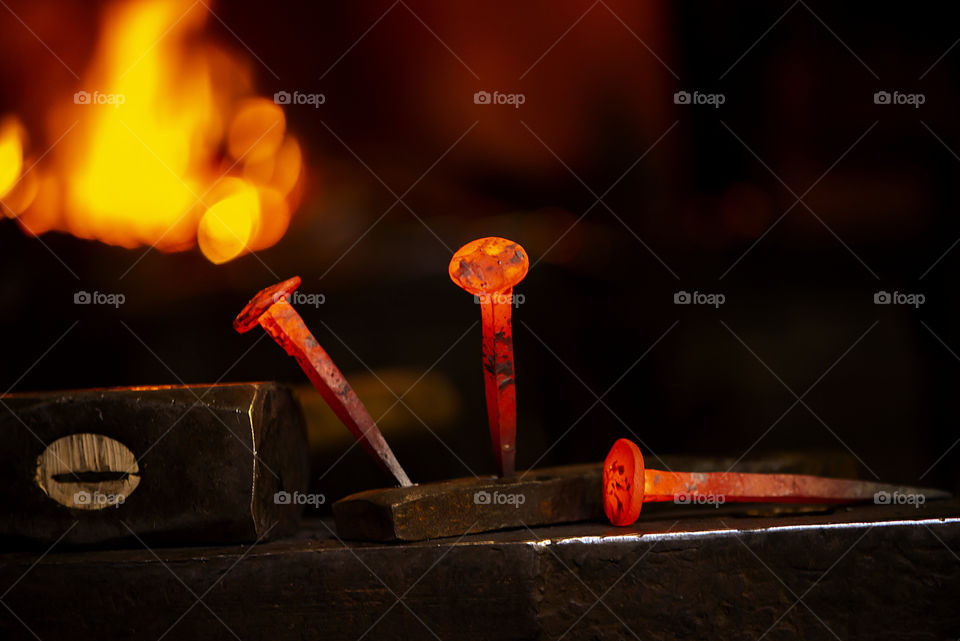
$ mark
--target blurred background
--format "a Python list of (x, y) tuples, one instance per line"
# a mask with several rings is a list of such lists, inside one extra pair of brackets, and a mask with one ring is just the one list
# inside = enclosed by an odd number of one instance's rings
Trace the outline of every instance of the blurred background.
[(332, 2), (7, 2), (0, 19), (0, 264), (0, 391), (277, 379), (298, 386), (310, 422), (314, 488), (330, 499), (389, 482), (310, 389), (296, 363), (260, 332), (238, 336), (230, 323), (254, 292), (294, 274), (303, 277), (301, 315), (349, 378), (415, 482), (493, 472), (480, 365), (479, 307), (446, 275), (451, 252), (474, 238), (495, 234), (519, 241), (532, 257), (515, 316), (519, 468), (601, 460), (618, 437), (635, 438), (647, 456), (678, 453), (738, 456), (790, 451), (851, 456), (863, 477), (959, 489), (957, 409), (960, 339), (955, 275), (960, 269), (957, 179), (960, 173), (958, 10), (934, 3), (906, 14), (895, 4), (626, 2), (621, 0), (437, 3), (420, 0)]

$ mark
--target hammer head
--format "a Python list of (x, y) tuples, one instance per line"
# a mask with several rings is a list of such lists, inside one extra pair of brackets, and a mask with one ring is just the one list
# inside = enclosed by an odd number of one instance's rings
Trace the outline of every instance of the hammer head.
[(245, 333), (257, 326), (260, 318), (271, 306), (292, 294), (301, 284), (300, 276), (295, 276), (291, 278), (261, 290), (243, 309), (233, 322), (234, 329), (240, 333)]

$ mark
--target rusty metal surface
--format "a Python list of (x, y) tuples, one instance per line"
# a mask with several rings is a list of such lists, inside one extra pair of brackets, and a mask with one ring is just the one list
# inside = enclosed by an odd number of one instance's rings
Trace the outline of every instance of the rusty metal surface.
[(600, 464), (586, 464), (537, 470), (513, 479), (503, 479), (492, 477), (459, 479), (404, 488), (390, 488), (364, 491), (341, 499), (333, 505), (338, 535), (345, 539), (388, 541), (412, 541), (517, 527), (578, 521), (601, 517), (600, 496), (602, 472)]
[[(4, 445), (0, 452), (0, 535), (6, 540), (48, 546), (62, 535), (64, 544), (100, 544), (138, 537), (161, 544), (252, 542), (263, 536), (278, 537), (296, 529), (301, 506), (276, 504), (274, 494), (279, 491), (305, 491), (307, 482), (306, 436), (302, 416), (289, 390), (273, 382), (186, 387), (179, 386), (101, 389), (9, 395), (2, 398), (7, 408), (0, 410), (0, 431)], [(38, 462), (48, 445), (78, 433), (104, 436), (87, 442), (119, 443), (136, 459), (138, 482), (121, 503), (94, 510), (68, 506), (54, 500), (38, 481)], [(63, 485), (76, 485), (78, 492), (109, 494), (124, 483), (123, 474), (93, 468), (60, 475)]]
[(251, 546), (114, 550), (79, 554), (56, 550), (40, 560), (37, 554), (0, 554), (0, 587), (9, 610), (0, 607), (0, 638), (12, 640), (40, 638), (226, 638), (296, 640), (305, 638), (390, 640), (420, 638), (505, 640), (686, 639), (862, 639), (866, 640), (945, 639), (960, 636), (960, 613), (954, 605), (960, 584), (960, 502), (945, 500), (920, 507), (892, 506), (835, 507), (826, 512), (761, 518), (744, 516), (742, 504), (700, 509), (654, 503), (630, 528), (615, 528), (602, 521), (499, 532), (408, 544), (344, 543), (334, 536), (332, 523), (311, 521), (297, 537)]

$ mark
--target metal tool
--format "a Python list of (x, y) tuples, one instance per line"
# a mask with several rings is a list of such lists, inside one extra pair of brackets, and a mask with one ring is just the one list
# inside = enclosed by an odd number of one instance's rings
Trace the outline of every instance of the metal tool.
[(261, 291), (247, 304), (232, 324), (238, 333), (246, 333), (259, 324), (287, 353), (295, 358), (314, 386), (371, 457), (402, 486), (412, 486), (411, 481), (397, 460), (376, 424), (341, 372), (305, 325), (302, 319), (286, 299), (300, 286), (301, 279), (296, 276)]
[(302, 416), (290, 390), (274, 382), (208, 385), (117, 388), (11, 394), (0, 397), (0, 431), (4, 445), (0, 453), (0, 536), (47, 547), (63, 535), (63, 544), (104, 544), (138, 537), (147, 543), (168, 545), (223, 544), (278, 537), (296, 531), (303, 503), (277, 501), (277, 493), (299, 494), (307, 490), (308, 469), (306, 432)]
[(637, 446), (627, 439), (620, 439), (614, 443), (604, 463), (603, 472), (604, 510), (612, 525), (627, 526), (636, 521), (645, 502), (674, 502), (680, 504), (721, 504), (727, 502), (758, 503), (801, 503), (818, 504), (853, 503), (869, 501), (888, 502), (897, 496), (914, 497), (914, 501), (950, 498), (950, 493), (935, 489), (906, 487), (872, 482), (794, 474), (706, 473), (665, 471), (645, 468), (642, 454)]
[(519, 244), (503, 238), (489, 237), (475, 240), (463, 246), (454, 254), (449, 265), (449, 274), (455, 284), (474, 295), (481, 308), (483, 340), (483, 364), (489, 428), (499, 477), (510, 478), (514, 475), (516, 442), (516, 404), (511, 313), (514, 302), (512, 288), (526, 276), (530, 265), (527, 254)]

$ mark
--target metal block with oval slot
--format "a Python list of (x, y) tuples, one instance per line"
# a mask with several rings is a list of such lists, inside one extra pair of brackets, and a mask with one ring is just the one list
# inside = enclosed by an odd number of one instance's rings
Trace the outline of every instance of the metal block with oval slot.
[(0, 538), (37, 543), (92, 544), (139, 538), (150, 544), (194, 544), (248, 542), (279, 536), (297, 529), (302, 506), (274, 499), (277, 492), (304, 492), (308, 473), (305, 427), (300, 409), (287, 388), (273, 382), (217, 385), (120, 388), (16, 394), (0, 397), (0, 432), (5, 446), (0, 450)]

